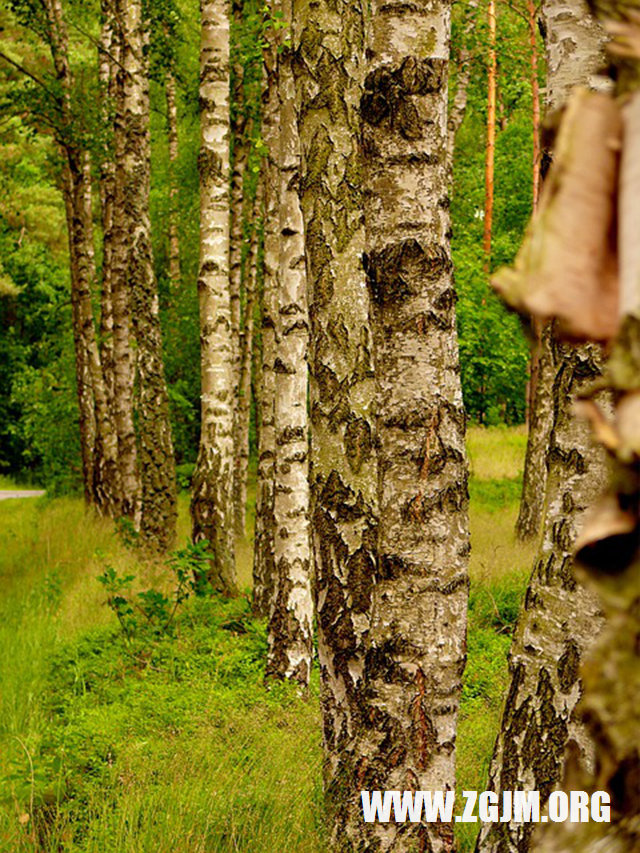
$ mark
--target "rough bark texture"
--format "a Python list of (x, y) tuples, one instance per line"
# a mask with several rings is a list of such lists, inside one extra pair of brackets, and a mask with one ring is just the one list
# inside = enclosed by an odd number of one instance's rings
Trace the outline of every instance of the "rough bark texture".
[[(544, 0), (540, 13), (546, 36), (545, 40), (547, 67), (546, 101), (548, 110), (556, 110), (564, 104), (572, 87), (578, 84), (599, 88), (601, 79), (595, 72), (604, 66), (602, 29), (589, 14), (585, 0)], [(546, 468), (544, 456), (552, 423), (550, 401), (550, 391), (554, 378), (549, 347), (549, 328), (542, 332), (534, 393), (531, 397), (531, 412), (521, 500), (516, 530), (518, 537), (524, 540), (535, 537), (542, 527), (542, 510), (546, 479)]]
[[(136, 367), (136, 353), (133, 348), (133, 335), (131, 325), (131, 291), (128, 275), (129, 242), (130, 238), (127, 211), (127, 173), (125, 157), (129, 144), (125, 100), (124, 35), (122, 21), (117, 13), (114, 35), (116, 63), (114, 86), (114, 131), (113, 142), (115, 163), (111, 261), (111, 304), (113, 316), (113, 413), (118, 439), (118, 460), (122, 491), (122, 515), (130, 519), (139, 527), (141, 507), (141, 485), (138, 464), (137, 442), (134, 421), (134, 383)], [(111, 0), (105, 0), (105, 13), (109, 14), (112, 8)]]
[(178, 201), (179, 194), (177, 169), (179, 154), (178, 119), (177, 108), (176, 77), (171, 69), (167, 74), (165, 80), (169, 152), (169, 278), (171, 285), (175, 288), (179, 287), (181, 280), (180, 243), (178, 225), (179, 218)]
[(522, 541), (534, 538), (541, 530), (547, 476), (546, 455), (553, 414), (552, 400), (550, 393), (554, 375), (551, 351), (551, 326), (536, 323), (536, 340), (534, 344), (537, 351), (532, 357), (529, 391), (529, 426), (521, 495), (518, 518), (516, 524), (516, 534)]
[(361, 787), (355, 771), (359, 756), (356, 736), (362, 724), (362, 678), (376, 551), (376, 461), (374, 447), (374, 378), (368, 295), (361, 260), (364, 242), (359, 145), (359, 104), (362, 84), (364, 43), (363, 10), (353, 3), (301, 0), (294, 5), (294, 25), (296, 92), (303, 160), (301, 183), (310, 306), (311, 521), (316, 584), (317, 621), (325, 758), (325, 788), (330, 830), (335, 849), (349, 849), (344, 827), (355, 815), (354, 793)]
[(267, 153), (262, 166), (264, 193), (264, 247), (260, 367), (259, 400), (258, 460), (253, 575), (253, 609), (257, 616), (269, 617), (275, 582), (274, 537), (275, 409), (275, 375), (273, 371), (276, 353), (276, 317), (278, 309), (279, 215), (279, 178), (277, 160), (275, 156), (278, 135), (279, 103), (277, 79), (277, 55), (274, 44), (270, 42), (264, 52), (264, 73), (262, 133)]
[[(86, 477), (90, 477), (92, 501), (100, 513), (113, 516), (118, 515), (120, 494), (117, 464), (117, 441), (106, 394), (95, 330), (91, 293), (95, 275), (95, 261), (93, 239), (91, 172), (88, 154), (78, 146), (73, 125), (73, 112), (71, 99), (72, 77), (68, 52), (68, 41), (61, 0), (48, 0), (45, 4), (48, 26), (48, 37), (57, 78), (61, 87), (61, 125), (59, 129), (59, 144), (66, 161), (64, 169), (65, 194), (71, 266), (71, 279), (77, 378), (79, 383), (81, 439), (91, 445), (83, 448), (83, 465)], [(91, 473), (86, 469), (90, 461), (93, 467)], [(94, 411), (89, 413), (90, 396)], [(85, 494), (90, 490), (85, 483)]]
[(69, 239), (72, 321), (75, 361), (76, 388), (78, 403), (78, 415), (82, 468), (84, 500), (88, 506), (94, 503), (94, 469), (95, 423), (93, 392), (86, 351), (82, 335), (82, 325), (80, 317), (77, 289), (74, 284), (77, 279), (75, 246), (71, 238), (71, 225), (73, 221), (72, 192), (67, 171), (64, 182), (63, 189)]
[(230, 310), (229, 267), (229, 0), (201, 0), (200, 102), (201, 142), (199, 159), (200, 181), (200, 263), (198, 282), (200, 314), (202, 404), (200, 446), (193, 482), (192, 512), (194, 541), (208, 540), (213, 557), (210, 568), (210, 581), (214, 587), (228, 594), (236, 592), (233, 513), (233, 435), (234, 401), (233, 351)]
[[(543, 803), (562, 778), (566, 748), (587, 766), (592, 760), (593, 746), (574, 710), (581, 692), (578, 668), (603, 623), (600, 606), (591, 592), (577, 583), (572, 570), (572, 549), (586, 509), (605, 487), (607, 474), (604, 451), (592, 441), (588, 424), (571, 413), (575, 396), (601, 375), (602, 357), (599, 347), (588, 345), (574, 348), (551, 341), (551, 364), (554, 374), (552, 427), (545, 455), (548, 467), (547, 493), (544, 509), (544, 533), (513, 640), (509, 658), (511, 680), (490, 769), (487, 790), (538, 790)], [(482, 825), (476, 850), (480, 853), (500, 853), (529, 851), (534, 824), (513, 822)]]
[(239, 351), (240, 355), (237, 408), (234, 429), (234, 502), (236, 521), (236, 535), (246, 536), (246, 518), (247, 486), (249, 459), (249, 434), (251, 410), (253, 348), (254, 344), (254, 329), (257, 289), (259, 233), (263, 202), (262, 180), (259, 178), (253, 205), (249, 252), (246, 261), (244, 322), (240, 332)]
[[(233, 492), (234, 514), (234, 527), (237, 536), (245, 536), (246, 510), (246, 486), (242, 481), (244, 445), (248, 439), (241, 431), (243, 423), (243, 390), (241, 338), (246, 328), (248, 319), (252, 322), (252, 317), (246, 309), (247, 297), (245, 292), (244, 325), (242, 321), (243, 255), (245, 203), (244, 184), (249, 151), (249, 143), (245, 110), (244, 87), (244, 71), (240, 56), (236, 55), (232, 70), (233, 110), (231, 114), (233, 147), (232, 154), (230, 224), (230, 294), (231, 318), (234, 352), (234, 380), (236, 384), (234, 424), (234, 481)], [(242, 26), (242, 2), (234, 2), (233, 7), (234, 20), (238, 28)]]
[[(307, 351), (309, 335), (306, 284), (304, 228), (298, 193), (300, 173), (300, 150), (297, 122), (291, 46), (283, 46), (278, 55), (278, 79), (280, 104), (279, 161), (280, 182), (279, 205), (279, 293), (277, 323), (277, 353), (273, 369), (275, 376), (275, 438), (276, 450), (274, 506), (276, 589), (270, 614), (266, 676), (297, 681), (304, 689), (308, 688), (313, 650), (312, 635), (313, 612), (310, 569), (311, 565), (309, 519), (309, 446), (307, 408), (307, 388), (308, 384)], [(292, 23), (292, 0), (282, 2), (283, 21), (290, 27)]]
[(175, 539), (177, 512), (175, 469), (167, 390), (165, 381), (157, 288), (153, 265), (149, 211), (150, 155), (148, 70), (146, 56), (148, 48), (147, 24), (142, 17), (141, 0), (119, 0), (118, 12), (122, 30), (122, 62), (124, 66), (124, 152), (123, 165), (124, 197), (124, 222), (127, 238), (125, 268), (130, 293), (132, 326), (137, 346), (137, 397), (136, 404), (139, 441), (139, 461), (142, 496), (140, 533), (145, 544), (152, 549), (163, 550), (171, 547)]
[[(378, 562), (365, 671), (367, 712), (361, 736), (357, 774), (363, 789), (454, 790), (457, 716), (466, 654), (469, 534), (465, 420), (460, 379), (450, 238), (447, 144), (447, 97), (451, 5), (446, 0), (418, 6), (409, 0), (392, 4), (373, 0), (367, 52), (368, 64), (361, 107), (363, 152), (365, 168), (366, 271), (371, 295), (376, 363), (379, 508)], [(365, 824), (355, 810), (347, 829), (353, 850), (450, 851), (454, 848), (452, 824)]]
[(116, 171), (113, 132), (113, 115), (116, 99), (117, 71), (116, 64), (119, 53), (119, 41), (116, 35), (112, 8), (109, 0), (103, 1), (102, 8), (103, 23), (99, 51), (99, 75), (102, 104), (103, 137), (99, 167), (99, 176), (102, 230), (102, 263), (100, 311), (100, 354), (106, 391), (111, 411), (114, 412), (115, 379), (114, 373), (112, 282), (114, 242), (115, 175)]
[(547, 85), (546, 98), (548, 108), (555, 109), (566, 103), (570, 90), (578, 83), (596, 89), (601, 87), (602, 78), (596, 73), (605, 66), (604, 43), (604, 34), (600, 24), (590, 15), (586, 0), (544, 0), (541, 7), (541, 15), (546, 32)]

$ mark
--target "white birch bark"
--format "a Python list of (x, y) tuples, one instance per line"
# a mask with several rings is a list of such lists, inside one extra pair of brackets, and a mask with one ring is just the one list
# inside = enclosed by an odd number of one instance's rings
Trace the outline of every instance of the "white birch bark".
[(200, 102), (201, 116), (201, 143), (199, 159), (200, 181), (200, 263), (198, 282), (200, 310), (202, 403), (200, 445), (193, 483), (192, 512), (194, 541), (208, 540), (213, 556), (210, 569), (210, 580), (214, 588), (231, 595), (236, 589), (233, 511), (233, 443), (234, 402), (233, 348), (230, 309), (229, 272), (229, 0), (201, 0)]
[[(308, 378), (307, 355), (309, 333), (306, 284), (304, 229), (298, 193), (300, 170), (300, 157), (291, 48), (283, 45), (278, 56), (278, 81), (280, 105), (279, 132), (279, 298), (277, 322), (277, 352), (274, 365), (275, 383), (275, 443), (276, 449), (274, 509), (276, 589), (270, 616), (266, 676), (297, 681), (304, 689), (308, 688), (311, 667), (313, 611), (311, 593), (309, 511), (307, 393)], [(282, 2), (283, 21), (290, 27), (292, 23), (291, 0)]]
[(368, 292), (362, 262), (364, 231), (361, 165), (359, 153), (359, 109), (363, 78), (364, 34), (364, 8), (358, 4), (329, 0), (296, 0), (294, 7), (294, 33), (296, 93), (302, 151), (301, 198), (305, 230), (310, 322), (311, 522), (315, 574), (318, 641), (325, 758), (324, 769), (328, 827), (334, 849), (348, 849), (345, 828), (359, 811), (360, 755), (357, 738), (363, 724), (362, 681), (376, 552), (376, 458), (374, 444), (374, 378)]
[[(361, 105), (367, 247), (365, 261), (373, 309), (377, 398), (379, 517), (378, 562), (365, 671), (367, 711), (360, 743), (359, 775), (364, 789), (454, 790), (456, 727), (466, 650), (469, 534), (465, 419), (460, 380), (450, 239), (447, 104), (450, 23), (450, 4), (446, 0), (418, 6), (409, 0), (392, 3), (372, 0), (364, 95)], [(452, 824), (364, 824), (356, 814), (349, 828), (353, 850), (410, 851), (422, 849), (439, 853), (453, 849)]]

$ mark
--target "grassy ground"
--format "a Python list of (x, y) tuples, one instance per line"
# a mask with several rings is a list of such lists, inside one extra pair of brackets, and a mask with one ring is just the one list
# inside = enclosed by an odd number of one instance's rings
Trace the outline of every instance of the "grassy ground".
[[(186, 604), (176, 623), (176, 637), (153, 638), (141, 627), (127, 647), (96, 577), (110, 565), (117, 574), (135, 574), (134, 588), (162, 587), (168, 568), (148, 562), (122, 544), (110, 524), (88, 517), (77, 499), (3, 501), (0, 510), (0, 852), (67, 851), (155, 853), (178, 850), (182, 853), (325, 853), (321, 815), (321, 742), (316, 673), (308, 702), (282, 686), (267, 692), (262, 685), (262, 666), (266, 644), (264, 626), (250, 619), (246, 597), (232, 602), (200, 599)], [(512, 539), (526, 436), (520, 430), (471, 430), (468, 440), (472, 469), (472, 541), (469, 655), (459, 733), (459, 788), (483, 789), (506, 677), (506, 651), (533, 555)], [(251, 557), (249, 543), (239, 543), (239, 575), (245, 587), (250, 579)], [(458, 824), (460, 851), (471, 851), (475, 826)], [(186, 541), (188, 529), (187, 504), (180, 500), (180, 539)]]

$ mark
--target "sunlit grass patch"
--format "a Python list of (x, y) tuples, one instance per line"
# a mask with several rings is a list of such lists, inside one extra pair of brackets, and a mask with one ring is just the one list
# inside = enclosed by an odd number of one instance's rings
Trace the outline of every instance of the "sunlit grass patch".
[(519, 478), (522, 474), (527, 437), (526, 429), (522, 427), (509, 428), (503, 427), (478, 427), (470, 426), (467, 432), (467, 446), (470, 462), (470, 469), (472, 476), (482, 480), (494, 479), (498, 480)]
[[(321, 724), (316, 669), (311, 699), (304, 701), (285, 688), (267, 691), (261, 682), (266, 644), (265, 624), (252, 621), (246, 599), (189, 602), (177, 621), (177, 638), (164, 637), (137, 658), (125, 649), (114, 616), (104, 604), (105, 592), (95, 579), (110, 564), (119, 574), (135, 574), (134, 591), (151, 586), (166, 590), (170, 578), (163, 560), (149, 560), (123, 544), (112, 524), (86, 511), (78, 498), (44, 499), (0, 503), (0, 788), (0, 851), (15, 853), (104, 853), (237, 853), (325, 853), (328, 847), (322, 824)], [(474, 474), (470, 483), (471, 577), (467, 663), (458, 731), (458, 788), (483, 790), (508, 676), (506, 660), (512, 631), (529, 574), (535, 546), (518, 543), (514, 537), (525, 436), (520, 430), (470, 430)], [(251, 489), (246, 537), (237, 546), (240, 585), (247, 589), (251, 576), (254, 503)], [(180, 494), (178, 546), (182, 548), (189, 535), (188, 493)], [(476, 825), (456, 824), (460, 853), (472, 851)]]

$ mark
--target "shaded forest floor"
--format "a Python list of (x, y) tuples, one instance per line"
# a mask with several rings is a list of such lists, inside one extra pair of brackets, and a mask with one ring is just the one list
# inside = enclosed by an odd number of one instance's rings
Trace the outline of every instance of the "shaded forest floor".
[[(177, 612), (174, 637), (134, 626), (127, 643), (97, 578), (110, 566), (118, 575), (132, 574), (134, 589), (166, 589), (167, 565), (145, 561), (109, 523), (87, 516), (78, 498), (3, 501), (0, 515), (0, 852), (75, 851), (138, 853), (228, 853), (325, 853), (321, 800), (321, 744), (317, 671), (308, 702), (283, 685), (267, 690), (261, 685), (266, 647), (265, 625), (250, 618), (248, 596), (251, 567), (250, 539), (238, 544), (238, 572), (247, 596), (233, 601), (191, 599)], [(507, 675), (506, 660), (510, 637), (531, 566), (533, 551), (513, 539), (526, 437), (522, 429), (470, 430), (472, 547), (468, 658), (458, 741), (459, 789), (483, 789)], [(476, 825), (458, 824), (460, 851), (471, 851)], [(188, 496), (181, 496), (179, 542), (188, 540)]]

